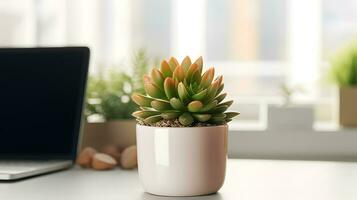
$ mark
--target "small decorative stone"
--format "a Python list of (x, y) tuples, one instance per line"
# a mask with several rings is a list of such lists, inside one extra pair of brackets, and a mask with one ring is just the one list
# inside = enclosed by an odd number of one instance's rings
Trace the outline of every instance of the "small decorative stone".
[(114, 145), (108, 145), (104, 147), (102, 152), (111, 156), (119, 163), (120, 161), (120, 151), (118, 147)]
[(136, 145), (133, 145), (126, 148), (122, 151), (120, 161), (121, 163), (121, 167), (124, 169), (132, 169), (136, 167), (137, 165), (137, 149)]
[(87, 148), (83, 149), (77, 157), (76, 163), (82, 167), (84, 168), (88, 168), (91, 167), (92, 160), (93, 156), (98, 152), (93, 148), (91, 147), (85, 147)]
[(100, 170), (106, 170), (114, 168), (117, 164), (116, 160), (111, 156), (107, 154), (101, 153), (96, 153), (93, 158), (92, 161), (92, 165), (93, 169)]

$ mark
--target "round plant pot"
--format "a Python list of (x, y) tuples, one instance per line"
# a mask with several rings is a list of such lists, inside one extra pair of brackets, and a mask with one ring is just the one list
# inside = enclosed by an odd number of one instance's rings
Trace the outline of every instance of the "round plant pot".
[(204, 127), (186, 127), (182, 128), (160, 127), (155, 127), (136, 125), (137, 140), (138, 160), (138, 169), (141, 182), (146, 192), (157, 195), (168, 196), (193, 196), (210, 194), (218, 191), (224, 183), (227, 155), (227, 139), (228, 125)]

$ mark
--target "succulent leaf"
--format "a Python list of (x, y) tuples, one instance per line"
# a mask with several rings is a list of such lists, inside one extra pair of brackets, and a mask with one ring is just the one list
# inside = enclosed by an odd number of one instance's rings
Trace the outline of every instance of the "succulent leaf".
[(146, 107), (151, 106), (151, 102), (153, 99), (149, 97), (142, 95), (143, 94), (134, 93), (132, 96), (132, 100), (138, 105), (144, 107)]
[(226, 116), (226, 118), (230, 119), (239, 115), (241, 113), (237, 112), (228, 112), (224, 113)]
[(172, 76), (172, 72), (170, 67), (166, 60), (163, 60), (161, 63), (161, 67), (160, 69), (164, 77), (165, 78), (170, 77)]
[(220, 124), (222, 124), (226, 122), (226, 115), (222, 113), (218, 113), (220, 114), (215, 114), (211, 117), (209, 121), (213, 123)]
[(213, 109), (217, 106), (218, 103), (217, 100), (215, 100), (205, 105), (200, 111), (201, 112), (207, 112)]
[(178, 93), (179, 97), (183, 103), (187, 102), (189, 99), (189, 95), (184, 84), (181, 81), (178, 85)]
[(160, 87), (160, 89), (163, 89), (164, 78), (163, 75), (158, 69), (154, 68), (153, 68), (151, 72), (151, 76), (153, 81), (156, 85)]
[(202, 90), (202, 91), (198, 93), (193, 95), (192, 98), (194, 100), (203, 100), (205, 97), (207, 93), (207, 89), (206, 89)]
[(206, 98), (206, 101), (211, 101), (216, 95), (219, 88), (218, 82), (216, 81), (214, 82), (209, 86)]
[(186, 73), (191, 65), (191, 60), (187, 55), (183, 60), (181, 64), (181, 65), (184, 69), (186, 71)]
[[(141, 110), (146, 111), (158, 111), (154, 109), (155, 108), (149, 107), (140, 107)], [(150, 106), (151, 106), (151, 105), (150, 104)]]
[(151, 76), (145, 75), (143, 77), (143, 82), (144, 84), (148, 84), (152, 82), (151, 78), (149, 77)]
[(132, 117), (133, 115), (134, 117), (144, 119), (151, 116), (160, 114), (159, 112), (155, 111), (143, 110), (139, 110), (141, 111), (134, 111), (136, 112), (132, 113)]
[(194, 112), (192, 113), (197, 112), (201, 110), (203, 106), (202, 102), (198, 101), (193, 101), (189, 103), (187, 107), (188, 107), (188, 111), (192, 112)]
[(224, 88), (224, 84), (222, 83), (219, 87), (216, 93), (216, 94), (220, 94)]
[(202, 73), (203, 63), (203, 59), (201, 55), (194, 63), (196, 63), (199, 69), (199, 73), (201, 74)]
[(217, 124), (222, 124), (226, 123), (226, 119), (222, 118), (214, 118), (212, 117), (209, 121), (210, 123)]
[(201, 80), (201, 74), (199, 69), (195, 71), (192, 76), (191, 81), (191, 85), (193, 83), (200, 84)]
[(179, 62), (175, 59), (177, 58), (171, 57), (168, 63), (171, 69), (171, 71), (174, 71), (177, 66), (179, 66)]
[(198, 65), (195, 63), (193, 63), (188, 69), (186, 74), (186, 78), (189, 83), (193, 82), (191, 80), (193, 75), (195, 71), (199, 71)]
[(169, 101), (167, 101), (156, 99), (157, 100), (153, 100), (151, 103), (152, 108), (155, 108), (153, 109), (160, 111), (173, 109), (172, 108), (170, 104)]
[(154, 115), (149, 117), (148, 117), (143, 120), (144, 122), (150, 124), (155, 123), (163, 119), (161, 116), (162, 115)]
[(225, 112), (232, 105), (233, 101), (224, 101), (227, 95), (226, 93), (222, 93), (224, 85), (222, 76), (214, 77), (214, 68), (212, 67), (202, 74), (203, 64), (203, 60), (201, 56), (192, 64), (190, 57), (185, 57), (180, 64), (176, 59), (172, 57), (167, 61), (161, 61), (160, 69), (153, 69), (150, 74), (143, 77), (144, 87), (147, 95), (137, 94), (132, 94), (132, 100), (140, 106), (140, 110), (133, 113), (133, 116), (147, 124), (155, 126), (155, 123), (161, 120), (178, 120), (181, 125), (186, 126), (196, 125), (194, 123), (224, 124), (230, 121), (240, 113), (234, 112)]
[(192, 124), (194, 120), (190, 113), (186, 113), (182, 114), (179, 118), (179, 121), (182, 125), (187, 126)]
[(170, 99), (177, 96), (175, 84), (175, 82), (171, 77), (167, 77), (164, 82), (164, 90), (167, 98)]
[(225, 112), (228, 108), (228, 106), (224, 105), (220, 106), (218, 106), (214, 108), (212, 112), (215, 113), (221, 113)]
[(219, 82), (217, 83), (220, 85), (221, 85), (223, 81), (223, 76), (221, 75), (219, 76), (214, 80)]
[(214, 77), (214, 68), (212, 67), (206, 71), (203, 75), (201, 80), (200, 87), (205, 88), (207, 88), (211, 84)]
[(159, 87), (152, 83), (148, 83), (144, 84), (144, 87), (147, 94), (152, 97), (156, 98), (160, 98), (167, 97), (164, 94), (164, 93)]
[(180, 116), (180, 112), (163, 112), (162, 114), (161, 112), (161, 117), (164, 119), (169, 119), (167, 120), (174, 119), (175, 119), (179, 117)]
[(185, 78), (185, 74), (184, 70), (182, 66), (177, 66), (173, 73), (173, 79), (178, 81), (179, 82), (183, 82)]
[(170, 104), (174, 109), (182, 111), (186, 110), (184, 105), (179, 99), (175, 98), (171, 98), (170, 100)]
[(227, 95), (227, 93), (223, 93), (219, 95), (214, 98), (214, 99), (218, 101), (218, 103), (219, 103), (224, 100), (224, 99)]
[(230, 106), (233, 104), (233, 100), (229, 100), (231, 101), (228, 101), (218, 104), (218, 106), (222, 106), (225, 105), (229, 107)]
[(208, 121), (211, 117), (211, 114), (192, 114), (195, 120), (199, 121), (200, 122), (204, 122)]

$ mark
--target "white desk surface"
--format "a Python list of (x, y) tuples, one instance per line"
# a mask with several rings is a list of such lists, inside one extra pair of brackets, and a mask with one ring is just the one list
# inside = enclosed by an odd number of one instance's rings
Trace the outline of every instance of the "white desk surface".
[(291, 161), (257, 160), (229, 160), (225, 184), (217, 194), (207, 196), (180, 198), (159, 197), (144, 193), (143, 189), (141, 188), (136, 170), (130, 171), (126, 171), (119, 169), (108, 171), (102, 171), (84, 170), (77, 167), (69, 170), (14, 182), (0, 182), (0, 200), (48, 200), (52, 199), (59, 200), (159, 200), (167, 199), (224, 200), (321, 200), (357, 200), (357, 163), (347, 162)]

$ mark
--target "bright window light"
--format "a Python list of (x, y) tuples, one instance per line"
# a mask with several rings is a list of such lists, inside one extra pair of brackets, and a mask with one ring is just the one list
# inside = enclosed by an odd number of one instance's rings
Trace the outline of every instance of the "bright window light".
[(205, 43), (205, 14), (206, 0), (173, 0), (172, 5), (172, 18), (173, 22), (172, 29), (172, 42), (173, 40), (172, 51), (173, 55), (181, 59), (185, 56), (188, 55), (194, 58), (199, 56), (204, 55)]
[(312, 98), (316, 97), (316, 86), (318, 75), (318, 69), (320, 64), (321, 52), (320, 44), (321, 34), (321, 0), (307, 1), (295, 0), (291, 0), (288, 5), (289, 7), (289, 34), (289, 53), (290, 67), (289, 80), (291, 85), (298, 85), (304, 87), (307, 93), (303, 95)]

